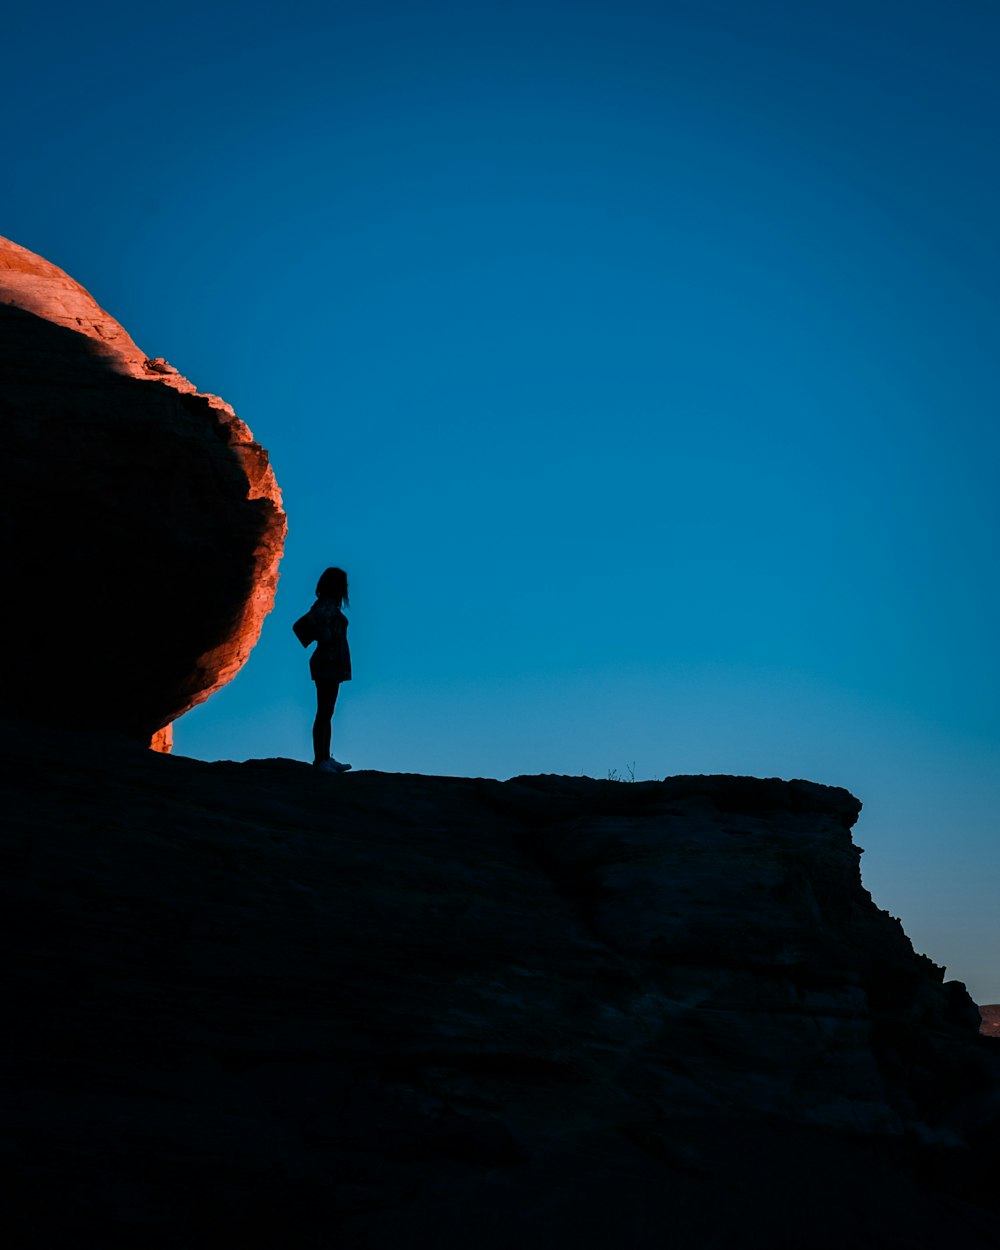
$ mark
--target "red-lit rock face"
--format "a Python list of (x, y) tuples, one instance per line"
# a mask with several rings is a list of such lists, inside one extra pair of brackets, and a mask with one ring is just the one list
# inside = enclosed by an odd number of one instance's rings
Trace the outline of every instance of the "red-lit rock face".
[(202, 394), (161, 358), (150, 359), (76, 281), (42, 258), (0, 237), (0, 415), (3, 421), (8, 662), (13, 671), (0, 686), (0, 706), (11, 713), (47, 723), (117, 729), (153, 740), (158, 749), (169, 749), (170, 722), (227, 682), (245, 662), (273, 602), (286, 526), (279, 491), (266, 454), (230, 407), (216, 396)]

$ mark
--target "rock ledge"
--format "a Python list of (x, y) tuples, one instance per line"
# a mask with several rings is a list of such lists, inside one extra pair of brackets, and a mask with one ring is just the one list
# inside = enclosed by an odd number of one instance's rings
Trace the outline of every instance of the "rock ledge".
[(55, 1244), (174, 1246), (431, 1247), (747, 1247), (995, 1246), (1000, 1057), (963, 988), (913, 951), (898, 922), (876, 908), (862, 886), (850, 830), (860, 806), (847, 792), (805, 782), (705, 776), (632, 784), (559, 777), (476, 779), (357, 773), (334, 778), (287, 759), (216, 765), (155, 755), (108, 736), (46, 733), (15, 726), (0, 742), (11, 776), (1, 907), (19, 962), (8, 989), (8, 1171), (20, 1177), (20, 1213)]

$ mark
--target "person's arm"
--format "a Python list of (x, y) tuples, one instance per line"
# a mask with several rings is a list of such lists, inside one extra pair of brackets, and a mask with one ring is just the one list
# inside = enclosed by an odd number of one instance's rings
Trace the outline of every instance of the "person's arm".
[(317, 635), (311, 608), (307, 613), (293, 624), (292, 628), (295, 635), (303, 647), (307, 647), (316, 640)]

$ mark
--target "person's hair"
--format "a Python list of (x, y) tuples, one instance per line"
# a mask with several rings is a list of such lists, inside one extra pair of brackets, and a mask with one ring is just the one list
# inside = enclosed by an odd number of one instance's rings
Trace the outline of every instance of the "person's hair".
[(344, 570), (335, 567), (324, 570), (317, 584), (316, 593), (318, 598), (333, 598), (340, 604), (349, 605), (347, 576)]

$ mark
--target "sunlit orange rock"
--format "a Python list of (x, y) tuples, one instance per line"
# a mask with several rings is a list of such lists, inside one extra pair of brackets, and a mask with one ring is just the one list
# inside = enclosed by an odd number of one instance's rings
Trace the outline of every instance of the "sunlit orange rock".
[(3, 423), (5, 589), (7, 593), (8, 672), (0, 686), (0, 706), (9, 713), (45, 723), (112, 729), (153, 740), (155, 748), (169, 751), (171, 722), (230, 680), (246, 660), (273, 602), (286, 527), (280, 493), (265, 451), (225, 401), (201, 392), (161, 357), (149, 358), (84, 289), (59, 268), (17, 244), (0, 237), (0, 413)]

